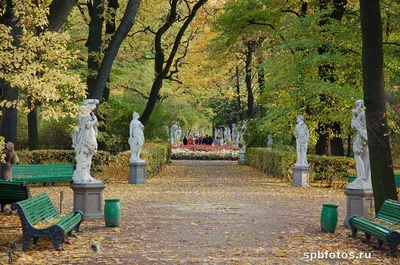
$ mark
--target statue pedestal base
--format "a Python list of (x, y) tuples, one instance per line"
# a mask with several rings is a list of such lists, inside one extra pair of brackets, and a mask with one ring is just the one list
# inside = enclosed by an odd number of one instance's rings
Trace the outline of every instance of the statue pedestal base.
[(344, 225), (347, 226), (349, 225), (348, 220), (351, 216), (355, 215), (360, 216), (367, 218), (371, 218), (370, 213), (372, 208), (373, 210), (373, 192), (371, 189), (367, 190), (355, 189), (350, 189), (346, 188), (345, 193), (347, 196), (347, 210), (346, 217), (344, 221)]
[(246, 154), (244, 150), (240, 150), (239, 153), (239, 157), (238, 164), (241, 165), (246, 165), (247, 163), (246, 158)]
[(292, 182), (292, 186), (295, 187), (310, 187), (309, 182), (309, 175), (310, 167), (308, 166), (297, 166), (295, 165), (291, 168), (293, 169)]
[(98, 183), (76, 184), (74, 183), (70, 185), (74, 193), (73, 202), (73, 210), (81, 210), (84, 214), (83, 220), (100, 220), (104, 219), (102, 207), (102, 193), (105, 187), (104, 183)]
[(146, 182), (146, 162), (144, 161), (142, 162), (131, 162), (129, 163), (130, 169), (130, 177), (129, 184), (145, 184)]

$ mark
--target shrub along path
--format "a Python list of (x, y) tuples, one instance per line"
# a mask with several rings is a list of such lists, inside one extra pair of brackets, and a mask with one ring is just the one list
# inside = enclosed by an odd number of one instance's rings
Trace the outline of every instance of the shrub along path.
[[(120, 198), (123, 216), (121, 228), (105, 228), (103, 222), (83, 222), (84, 233), (75, 238), (71, 238), (71, 244), (65, 246), (65, 251), (61, 252), (53, 251), (51, 242), (42, 240), (22, 257), (18, 259), (17, 264), (367, 264), (399, 264), (400, 259), (386, 258), (384, 251), (374, 251), (371, 246), (356, 240), (347, 238), (348, 231), (341, 226), (345, 213), (345, 198), (343, 190), (320, 188), (292, 188), (289, 183), (284, 183), (244, 166), (238, 166), (237, 162), (223, 161), (176, 161), (167, 167), (158, 175), (149, 180), (147, 185), (107, 184), (103, 198)], [(322, 203), (339, 203), (339, 226), (336, 234), (325, 234), (320, 232), (319, 221)], [(324, 251), (348, 253), (371, 252), (372, 259), (333, 260), (325, 259), (311, 262), (305, 258), (304, 253)], [(69, 211), (72, 207), (72, 192), (68, 186), (58, 187), (31, 187), (33, 195), (45, 192), (50, 194), (54, 204), (58, 206), (59, 190), (65, 190), (64, 210)], [(3, 229), (0, 241), (0, 251), (6, 253), (5, 243), (16, 238), (21, 239), (21, 230)], [(0, 215), (3, 226), (14, 226), (19, 222), (17, 216)], [(92, 240), (100, 245), (101, 252), (93, 253), (90, 248)], [(6, 256), (0, 261), (6, 263)]]

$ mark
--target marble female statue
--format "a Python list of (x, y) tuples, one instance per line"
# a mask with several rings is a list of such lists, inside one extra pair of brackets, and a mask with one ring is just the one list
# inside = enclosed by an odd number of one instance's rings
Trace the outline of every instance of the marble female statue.
[(140, 158), (141, 151), (144, 143), (144, 132), (143, 134), (144, 127), (142, 123), (137, 119), (139, 119), (139, 115), (136, 111), (135, 113), (134, 111), (132, 121), (131, 120), (129, 128), (129, 132), (130, 138), (129, 136), (128, 142), (130, 146), (131, 152), (130, 163), (139, 162), (143, 162), (145, 161)]
[(357, 131), (357, 135), (353, 138), (353, 149), (354, 157), (356, 161), (356, 165), (357, 177), (354, 181), (348, 184), (347, 188), (352, 189), (372, 189), (371, 180), (371, 176), (369, 156), (368, 142), (365, 113), (364, 109), (364, 104), (363, 100), (358, 100), (354, 103), (356, 107), (352, 110), (352, 116), (351, 127)]
[(73, 130), (72, 137), (72, 147), (74, 148), (76, 155), (76, 161), (77, 165), (73, 176), (74, 183), (101, 183), (101, 181), (94, 179), (90, 174), (91, 163), (93, 155), (97, 152), (97, 148), (98, 146), (96, 137), (97, 137), (98, 132), (97, 128), (98, 124), (98, 120), (93, 111), (96, 109), (96, 105), (100, 101), (96, 99), (88, 99), (83, 102), (81, 110), (77, 118), (79, 123), (77, 128)]
[(177, 135), (179, 127), (178, 128), (177, 122), (174, 121), (172, 126), (171, 129), (170, 135), (171, 145), (176, 145)]
[(267, 148), (268, 150), (272, 150), (273, 138), (273, 137), (270, 133), (268, 136)]
[(294, 134), (296, 138), (296, 143), (297, 161), (295, 165), (296, 166), (300, 166), (307, 167), (309, 166), (307, 160), (307, 150), (308, 146), (309, 132), (307, 126), (304, 122), (304, 118), (303, 115), (298, 115), (297, 118), (297, 125), (296, 125)]
[(236, 126), (236, 124), (232, 124), (232, 135), (233, 145), (234, 147), (238, 147), (239, 146), (240, 134)]
[(229, 126), (225, 126), (224, 133), (224, 139), (227, 144), (230, 142), (232, 142), (231, 133)]

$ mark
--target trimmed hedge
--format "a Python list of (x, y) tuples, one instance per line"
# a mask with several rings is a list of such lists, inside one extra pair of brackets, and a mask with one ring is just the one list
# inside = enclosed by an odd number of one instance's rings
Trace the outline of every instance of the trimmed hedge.
[[(34, 151), (17, 151), (17, 154), (20, 160), (19, 164), (27, 165), (30, 164), (58, 164), (67, 163), (75, 165), (76, 164), (75, 159), (75, 150), (36, 150)], [(99, 151), (93, 156), (92, 163), (92, 171), (96, 172), (101, 171), (101, 167), (109, 164), (111, 156), (109, 152), (103, 151)]]
[[(276, 150), (269, 151), (265, 148), (247, 148), (246, 153), (247, 164), (269, 175), (283, 179), (291, 180), (292, 176), (292, 166), (295, 164), (297, 157), (296, 153)], [(310, 166), (310, 182), (320, 181), (327, 182), (330, 186), (336, 179), (348, 176), (348, 170), (355, 170), (355, 163), (354, 159), (346, 157), (329, 156), (307, 155), (307, 159)]]
[[(91, 172), (93, 177), (107, 181), (129, 181), (129, 165), (130, 151), (126, 151), (113, 156), (109, 152), (99, 151), (93, 156)], [(36, 150), (34, 151), (16, 151), (20, 159), (19, 164), (54, 164), (69, 163), (75, 165), (75, 154), (74, 150)], [(150, 177), (156, 174), (161, 170), (163, 166), (171, 161), (171, 144), (146, 143), (143, 148), (141, 156), (146, 162), (146, 176)]]
[[(171, 161), (171, 144), (161, 144), (149, 143), (144, 145), (144, 146), (140, 157), (146, 161), (146, 178), (156, 175), (163, 167), (165, 165)], [(103, 171), (96, 174), (96, 178), (103, 180), (106, 182), (125, 182), (129, 181), (129, 165), (130, 151), (126, 151), (120, 153), (113, 157), (108, 166), (102, 167)]]

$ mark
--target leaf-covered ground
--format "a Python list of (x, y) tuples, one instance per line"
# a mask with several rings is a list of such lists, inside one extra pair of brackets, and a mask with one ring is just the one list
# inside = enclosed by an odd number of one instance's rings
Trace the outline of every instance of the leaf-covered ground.
[[(373, 250), (373, 245), (364, 243), (357, 239), (348, 238), (349, 231), (342, 226), (345, 215), (346, 200), (343, 190), (320, 188), (292, 188), (289, 183), (283, 183), (245, 166), (238, 166), (236, 162), (208, 161), (178, 161), (167, 167), (157, 176), (150, 179), (146, 185), (107, 184), (102, 198), (121, 198), (122, 224), (117, 228), (106, 228), (103, 221), (84, 222), (82, 226), (84, 232), (77, 237), (69, 239), (71, 244), (64, 244), (65, 251), (59, 252), (53, 250), (50, 240), (39, 240), (37, 245), (30, 245), (29, 251), (16, 260), (15, 264), (400, 264), (400, 259), (386, 257), (387, 245), (382, 252)], [(16, 239), (21, 247), (22, 233), (20, 229), (4, 229), (19, 225), (19, 216), (0, 214), (1, 226), (0, 251), (5, 254), (7, 250), (7, 243)], [(320, 233), (319, 219), (323, 202), (339, 204), (339, 219), (337, 232), (333, 234)], [(64, 191), (63, 212), (72, 210), (72, 191), (69, 186), (51, 187), (30, 187), (33, 195), (45, 192), (49, 194), (58, 209), (60, 190)], [(371, 259), (321, 259), (311, 261), (305, 257), (319, 251), (320, 256), (340, 251), (341, 255), (357, 255), (361, 252), (371, 253)], [(100, 245), (101, 251), (94, 253), (90, 248), (92, 240)], [(0, 262), (6, 264), (7, 258), (3, 255)]]

